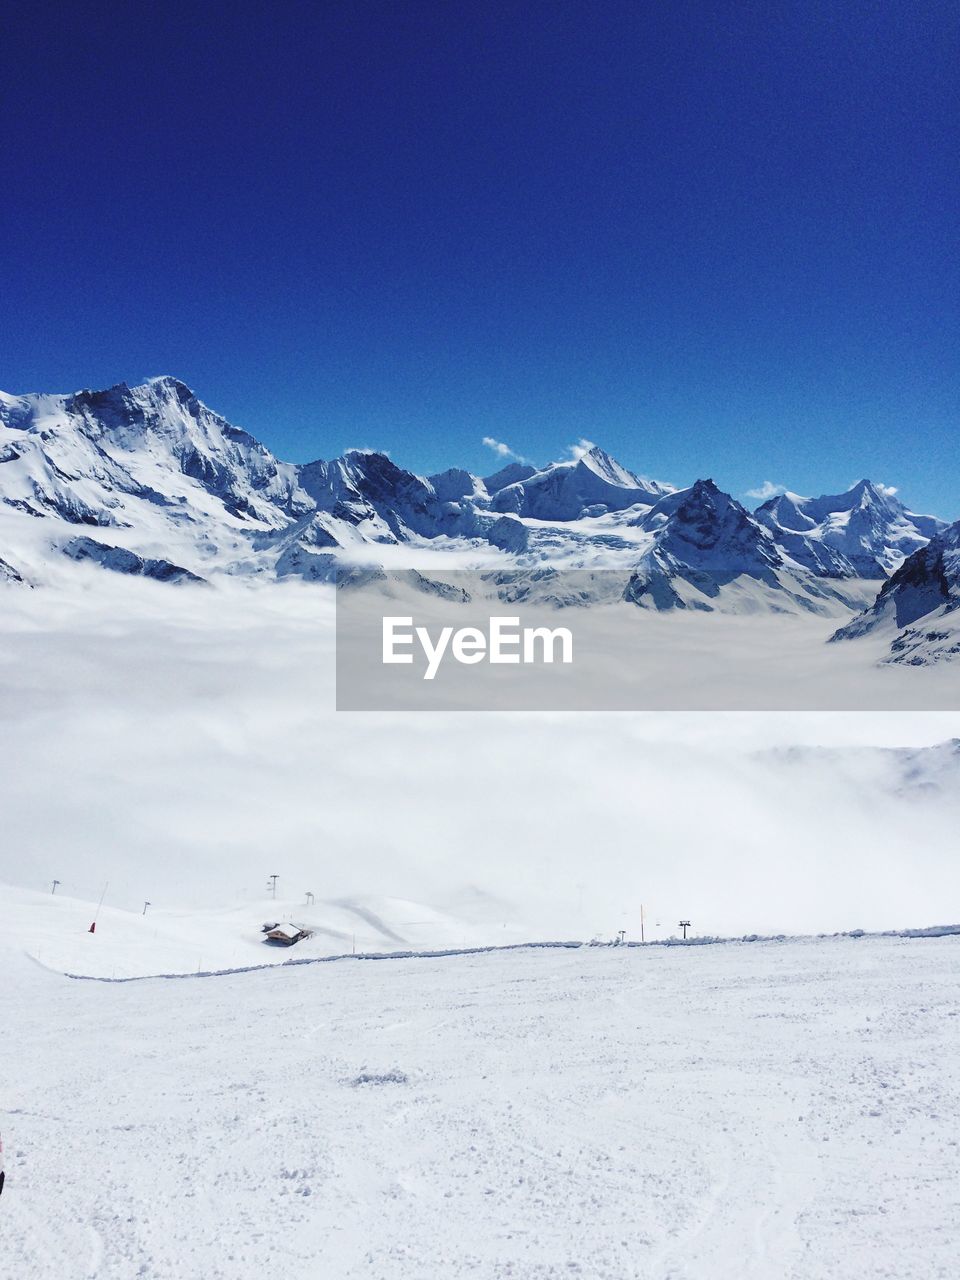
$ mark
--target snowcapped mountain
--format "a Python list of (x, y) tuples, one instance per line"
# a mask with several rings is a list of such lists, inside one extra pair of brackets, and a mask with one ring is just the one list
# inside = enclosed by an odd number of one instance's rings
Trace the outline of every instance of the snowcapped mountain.
[[(4, 578), (37, 582), (46, 580), (51, 556), (93, 561), (117, 572), (144, 573), (180, 581), (222, 573), (329, 580), (340, 563), (369, 549), (399, 546), (493, 556), (516, 556), (528, 551), (529, 531), (522, 518), (559, 521), (651, 505), (668, 487), (640, 480), (599, 449), (540, 471), (514, 462), (486, 480), (456, 468), (426, 478), (405, 470), (379, 451), (351, 450), (339, 458), (298, 465), (280, 461), (257, 440), (209, 409), (180, 380), (162, 376), (139, 386), (61, 395), (0, 396), (0, 510), (3, 516)], [(104, 531), (95, 538), (76, 541), (78, 524)], [(591, 539), (576, 530), (569, 544), (587, 547)], [(550, 536), (533, 555), (551, 554)]]
[(78, 524), (109, 532), (84, 545), (84, 556), (116, 569), (133, 562), (112, 553), (119, 548), (187, 567), (191, 574), (288, 572), (300, 563), (306, 577), (330, 576), (330, 565), (318, 575), (316, 551), (367, 543), (394, 543), (446, 533), (478, 533), (476, 514), (465, 493), (454, 498), (449, 473), (439, 493), (429, 481), (400, 469), (381, 453), (353, 451), (336, 460), (297, 465), (279, 461), (262, 444), (203, 405), (183, 383), (165, 376), (132, 388), (122, 384), (102, 392), (81, 391), (73, 395), (0, 397), (0, 494), (10, 569), (28, 580), (43, 580), (50, 552), (68, 551)]
[(960, 654), (960, 525), (959, 521), (946, 528), (908, 558), (883, 585), (874, 603), (851, 622), (835, 633), (833, 640), (850, 640), (876, 633), (892, 633), (889, 662), (926, 665)]
[(632, 523), (652, 534), (652, 544), (643, 556), (626, 589), (626, 598), (640, 605), (652, 604), (654, 608), (690, 607), (707, 610), (713, 607), (707, 600), (718, 596), (721, 587), (743, 576), (775, 588), (780, 586), (775, 572), (784, 566), (784, 559), (769, 533), (759, 525), (737, 501), (720, 491), (712, 480), (699, 480), (689, 488), (668, 494)]
[[(516, 593), (551, 569), (614, 570), (621, 578), (615, 594), (643, 608), (717, 610), (731, 612), (815, 610), (842, 618), (870, 598), (862, 580), (883, 578), (945, 528), (943, 521), (913, 514), (885, 488), (864, 480), (845, 494), (810, 499), (784, 493), (752, 513), (708, 479), (680, 489), (635, 475), (597, 446), (540, 469), (515, 461), (484, 479), (458, 467), (426, 477), (404, 469), (382, 452), (352, 449), (339, 458), (296, 464), (281, 461), (256, 439), (211, 410), (175, 377), (160, 377), (139, 385), (61, 395), (0, 395), (0, 581), (38, 586), (61, 578), (77, 562), (172, 583), (231, 576), (329, 581), (346, 566), (471, 568), (507, 577)], [(885, 611), (897, 574), (876, 604)], [(597, 598), (611, 599), (609, 581)]]
[(650, 505), (671, 490), (670, 486), (639, 478), (622, 466), (596, 445), (577, 458), (553, 464), (542, 470), (497, 487), (491, 505), (493, 510), (546, 521), (564, 521), (624, 510), (639, 504)]
[(220, 505), (208, 509), (275, 524), (311, 505), (298, 487), (298, 468), (277, 461), (263, 445), (204, 406), (182, 382), (164, 376), (132, 389), (122, 383), (105, 391), (83, 391), (67, 396), (0, 396), (0, 420), (5, 428), (0, 463), (4, 464), (3, 500), (33, 515), (55, 515), (69, 522), (117, 528), (129, 523), (140, 502), (182, 504), (200, 497), (197, 488), (184, 483), (190, 479)]
[(709, 480), (698, 480), (692, 487), (667, 494), (631, 523), (653, 536), (650, 546), (643, 554), (626, 587), (625, 598), (635, 604), (660, 610), (686, 608), (708, 611), (717, 608), (722, 596), (726, 610), (737, 600), (737, 611), (753, 612), (759, 609), (828, 611), (837, 605), (850, 606), (852, 600), (790, 557), (765, 526), (758, 522), (743, 506)]
[(887, 489), (864, 479), (843, 494), (810, 498), (784, 493), (762, 504), (755, 513), (756, 519), (772, 531), (778, 543), (798, 563), (823, 576), (883, 579), (901, 564), (905, 558), (945, 527), (945, 522), (933, 517), (912, 513)]

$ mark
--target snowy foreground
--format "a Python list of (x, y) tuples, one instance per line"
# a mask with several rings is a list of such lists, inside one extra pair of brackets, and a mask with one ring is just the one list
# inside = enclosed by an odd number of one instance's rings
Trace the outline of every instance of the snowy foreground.
[(19, 1280), (152, 1276), (162, 1280), (238, 1280), (266, 1274), (423, 1280), (445, 1277), (729, 1278), (953, 1276), (960, 1251), (960, 997), (960, 936), (919, 940), (859, 938), (685, 947), (536, 949), (428, 959), (349, 960), (208, 977), (112, 982), (66, 979), (11, 949), (0, 999), (0, 1072), (8, 1179), (0, 1207), (2, 1272)]

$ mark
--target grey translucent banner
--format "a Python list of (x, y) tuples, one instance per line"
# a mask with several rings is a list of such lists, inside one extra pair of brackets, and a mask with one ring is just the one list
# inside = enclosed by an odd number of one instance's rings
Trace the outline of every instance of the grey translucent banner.
[(632, 574), (612, 570), (398, 571), (371, 569), (341, 573), (336, 589), (337, 709), (341, 711), (553, 711), (738, 710), (797, 711), (960, 710), (960, 661), (898, 662), (898, 631), (887, 626), (847, 640), (831, 638), (874, 599), (880, 584), (811, 581), (809, 592), (799, 600), (771, 577), (757, 580), (715, 571), (690, 583), (672, 583), (672, 595), (650, 590)]

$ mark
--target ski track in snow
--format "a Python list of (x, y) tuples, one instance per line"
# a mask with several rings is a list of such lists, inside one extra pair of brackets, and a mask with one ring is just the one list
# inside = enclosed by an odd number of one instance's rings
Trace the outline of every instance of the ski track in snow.
[(839, 938), (687, 948), (547, 948), (357, 964), (292, 966), (225, 975), (214, 981), (74, 982), (8, 951), (0, 1055), (8, 1184), (0, 1205), (2, 1273), (18, 1280), (238, 1279), (290, 1269), (309, 1277), (431, 1280), (435, 1277), (589, 1278), (593, 1280), (832, 1280), (836, 1277), (952, 1277), (960, 1245), (960, 1067), (958, 1061), (960, 937), (938, 938)]

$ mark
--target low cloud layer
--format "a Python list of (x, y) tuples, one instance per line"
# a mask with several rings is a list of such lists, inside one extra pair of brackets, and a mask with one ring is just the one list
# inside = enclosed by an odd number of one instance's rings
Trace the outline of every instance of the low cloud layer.
[(279, 873), (291, 897), (310, 890), (321, 900), (387, 894), (537, 938), (637, 932), (641, 901), (651, 925), (671, 933), (680, 918), (693, 918), (698, 932), (759, 932), (911, 926), (942, 922), (943, 905), (960, 895), (954, 836), (959, 818), (955, 789), (891, 791), (888, 766), (866, 755), (851, 772), (833, 756), (790, 759), (762, 750), (796, 742), (918, 744), (948, 737), (955, 719), (942, 716), (559, 714), (336, 714), (333, 710), (333, 592), (314, 588), (264, 590), (252, 609), (250, 591), (178, 591), (125, 581), (70, 600), (39, 592), (17, 597), (0, 620), (6, 662), (0, 671), (0, 726), (10, 749), (0, 788), (6, 838), (0, 851), (0, 879), (40, 889), (60, 879), (62, 892), (95, 901), (109, 880), (111, 903), (139, 911), (144, 900), (169, 906), (262, 899), (267, 875)]

